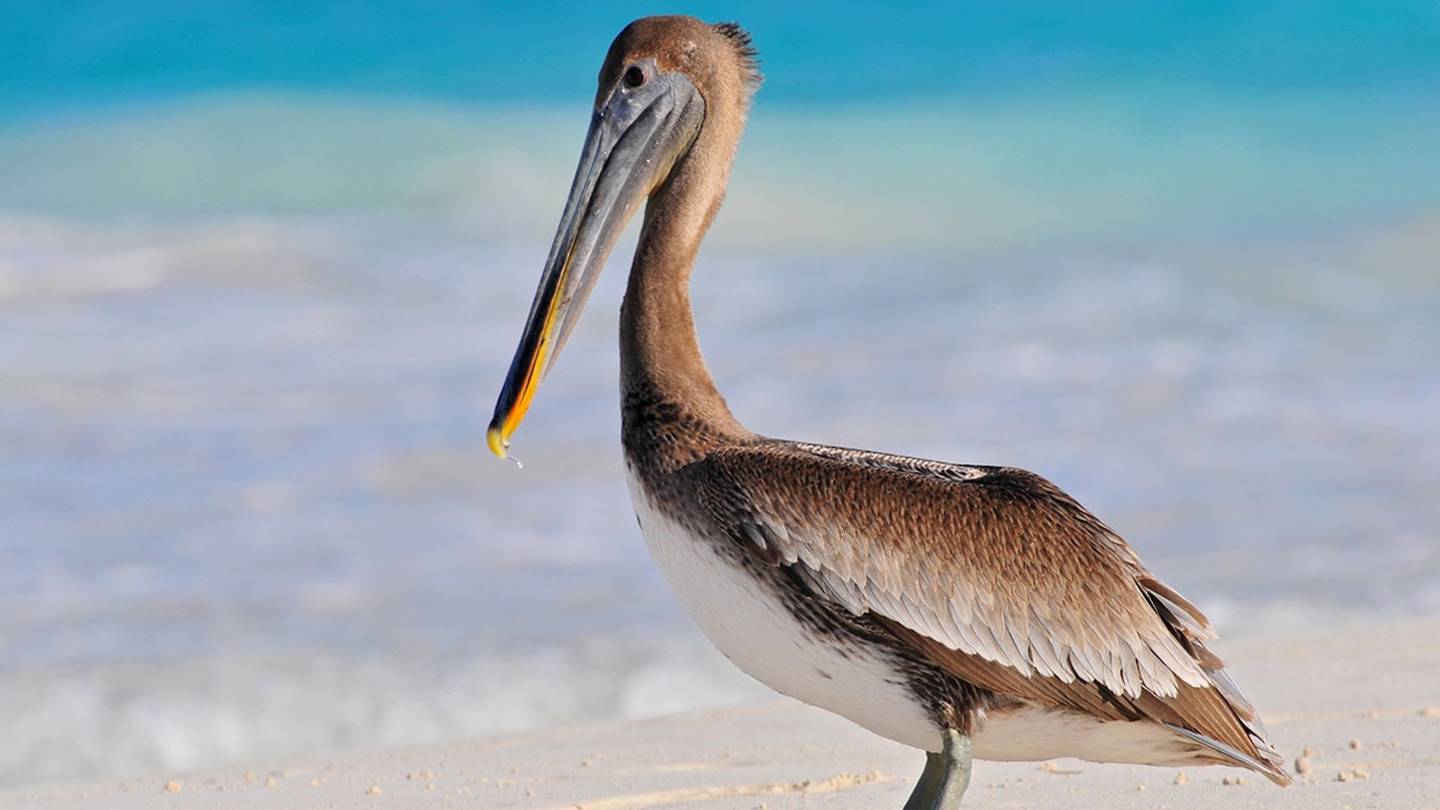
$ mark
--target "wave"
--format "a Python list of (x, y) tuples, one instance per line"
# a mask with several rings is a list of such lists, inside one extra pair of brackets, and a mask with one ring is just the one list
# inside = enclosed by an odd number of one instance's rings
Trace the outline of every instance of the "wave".
[[(1440, 161), (1420, 160), (1440, 138), (1440, 112), (1411, 98), (1339, 93), (1261, 98), (1193, 93), (1163, 100), (1115, 88), (1010, 98), (939, 97), (900, 104), (779, 109), (758, 103), (713, 244), (794, 251), (894, 248), (983, 250), (1326, 227), (1440, 203)], [(168, 221), (250, 213), (303, 217), (382, 212), (463, 225), (494, 239), (523, 244), (547, 239), (586, 124), (583, 109), (457, 104), (392, 98), (243, 92), (64, 116), (0, 128), (0, 209), (106, 219)]]

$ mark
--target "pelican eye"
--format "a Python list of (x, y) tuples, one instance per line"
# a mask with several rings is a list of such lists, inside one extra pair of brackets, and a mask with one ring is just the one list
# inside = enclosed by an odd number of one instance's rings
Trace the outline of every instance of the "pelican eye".
[(625, 71), (622, 78), (624, 86), (631, 89), (637, 88), (645, 84), (648, 79), (648, 75), (644, 69), (638, 65), (631, 65)]

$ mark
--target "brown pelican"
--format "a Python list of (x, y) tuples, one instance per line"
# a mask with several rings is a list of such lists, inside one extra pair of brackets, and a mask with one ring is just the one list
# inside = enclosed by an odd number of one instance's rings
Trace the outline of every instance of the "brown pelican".
[(650, 553), (701, 630), (736, 665), (773, 689), (846, 717), (877, 734), (929, 753), (906, 808), (956, 808), (969, 779), (971, 759), (1040, 760), (1069, 755), (1093, 761), (1173, 765), (1222, 764), (1252, 769), (1283, 785), (1290, 781), (1257, 716), (1205, 644), (1215, 636), (1201, 611), (1151, 573), (1118, 535), (1048, 480), (1016, 468), (956, 464), (768, 438), (749, 431), (733, 417), (701, 358), (689, 303), (688, 280), (703, 237), (720, 207), (758, 74), (755, 51), (742, 28), (679, 16), (638, 19), (618, 34), (605, 59), (580, 162), (526, 324), (488, 431), (489, 447), (500, 457), (571, 331), (617, 235), (643, 202), (645, 213), (620, 316), (622, 442), (634, 504)]

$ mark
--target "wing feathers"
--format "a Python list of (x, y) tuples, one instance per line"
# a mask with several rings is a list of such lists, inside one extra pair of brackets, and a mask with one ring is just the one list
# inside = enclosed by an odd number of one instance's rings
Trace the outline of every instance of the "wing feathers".
[(850, 450), (769, 441), (723, 448), (706, 457), (701, 486), (711, 488), (704, 500), (766, 559), (795, 567), (808, 587), (856, 615), (873, 614), (903, 640), (958, 677), (994, 692), (1116, 720), (1147, 717), (1184, 729), (1209, 751), (1276, 777), (1278, 757), (1268, 746), (1254, 713), (1203, 642), (1215, 638), (1208, 621), (1194, 605), (1150, 574), (1125, 542), (1056, 487), (1031, 473), (1007, 468), (965, 467)]

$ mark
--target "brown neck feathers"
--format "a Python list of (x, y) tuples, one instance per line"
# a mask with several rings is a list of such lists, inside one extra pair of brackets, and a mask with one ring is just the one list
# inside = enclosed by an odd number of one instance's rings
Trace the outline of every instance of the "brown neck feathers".
[[(717, 104), (707, 101), (706, 119), (693, 145), (649, 199), (621, 313), (621, 374), (624, 440), (631, 448), (641, 432), (679, 431), (690, 435), (680, 444), (689, 449), (678, 454), (703, 453), (715, 440), (749, 434), (734, 419), (707, 369), (698, 344), (689, 297), (689, 279), (700, 243), (721, 205), (744, 118), (743, 103)], [(667, 445), (682, 437), (670, 436)]]

